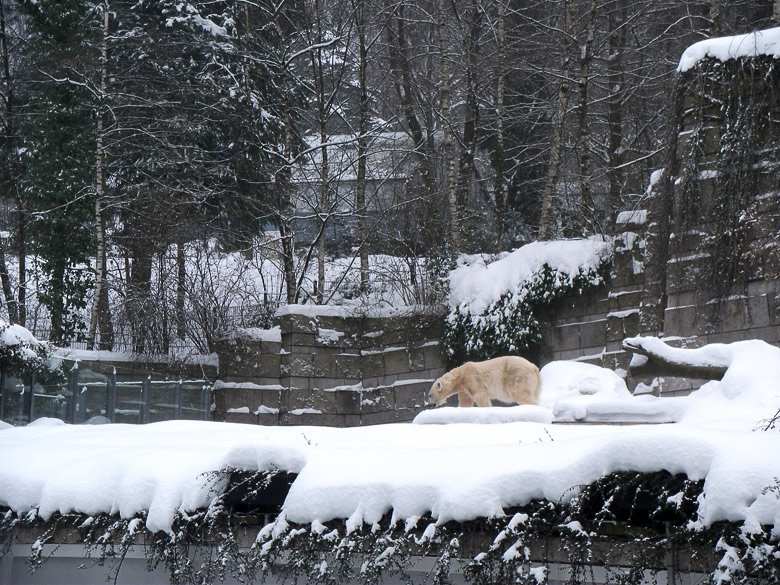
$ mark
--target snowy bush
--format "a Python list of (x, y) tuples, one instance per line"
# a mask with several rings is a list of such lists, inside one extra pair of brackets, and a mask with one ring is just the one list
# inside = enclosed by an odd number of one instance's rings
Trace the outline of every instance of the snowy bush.
[(36, 339), (29, 330), (19, 325), (9, 324), (0, 319), (0, 363), (4, 367), (7, 374), (19, 377), (32, 373), (36, 375), (39, 381), (48, 381), (58, 377), (61, 373), (58, 367), (52, 364), (48, 345)]
[(581, 295), (593, 290), (604, 283), (609, 271), (609, 247), (604, 241), (590, 239), (530, 244), (487, 265), (479, 258), (456, 269), (451, 276), (451, 307), (446, 322), (443, 344), (449, 362), (455, 364), (472, 359), (481, 360), (503, 355), (527, 355), (535, 353), (541, 340), (540, 312), (568, 295)]

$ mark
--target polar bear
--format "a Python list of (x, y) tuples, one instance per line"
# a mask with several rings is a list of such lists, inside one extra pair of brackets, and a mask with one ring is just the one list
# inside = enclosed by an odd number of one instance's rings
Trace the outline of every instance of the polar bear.
[(460, 407), (481, 406), (491, 406), (491, 399), (496, 399), (506, 403), (529, 404), (537, 405), (541, 386), (541, 379), (538, 367), (527, 360), (516, 356), (505, 356), (481, 362), (468, 362), (446, 373), (434, 382), (428, 394), (428, 403), (440, 406), (451, 395), (458, 394)]

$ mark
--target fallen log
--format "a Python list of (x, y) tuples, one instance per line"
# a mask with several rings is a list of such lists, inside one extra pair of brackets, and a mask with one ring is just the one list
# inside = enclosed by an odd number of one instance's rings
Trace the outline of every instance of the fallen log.
[(622, 343), (622, 348), (633, 354), (629, 367), (629, 374), (635, 377), (656, 377), (661, 376), (713, 380), (721, 380), (727, 370), (730, 359), (730, 354), (722, 350), (722, 344), (713, 344), (700, 348), (693, 349), (675, 348), (668, 345), (658, 338), (650, 337), (635, 337), (626, 339)]

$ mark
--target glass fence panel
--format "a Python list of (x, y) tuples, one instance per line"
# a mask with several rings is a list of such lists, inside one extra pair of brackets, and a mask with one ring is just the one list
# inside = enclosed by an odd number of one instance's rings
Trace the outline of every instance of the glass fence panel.
[(150, 413), (149, 420), (152, 422), (177, 419), (176, 389), (179, 383), (168, 381), (150, 381)]
[(115, 374), (106, 375), (84, 367), (70, 372), (66, 381), (59, 384), (41, 384), (34, 381), (31, 390), (30, 381), (10, 376), (3, 377), (3, 383), (0, 389), (0, 420), (18, 426), (43, 417), (57, 418), (69, 423), (104, 423), (111, 422), (136, 424), (178, 419), (197, 420), (210, 420), (210, 382), (206, 380), (179, 380), (153, 379), (152, 374), (141, 378), (117, 380)]
[(116, 399), (115, 418), (114, 422), (121, 423), (141, 423), (142, 419), (144, 403), (143, 396), (143, 381), (121, 382), (116, 382)]
[(30, 422), (24, 408), (25, 398), (25, 392), (30, 390), (24, 386), (22, 379), (8, 376), (3, 380), (2, 395), (2, 420), (13, 425), (23, 425)]
[(188, 420), (210, 420), (210, 405), (211, 395), (210, 393), (211, 385), (207, 382), (203, 380), (194, 380), (192, 381), (184, 381), (182, 385), (182, 393), (180, 418)]
[(69, 393), (67, 387), (62, 384), (55, 384), (43, 385), (35, 383), (33, 387), (34, 391), (32, 409), (32, 416), (33, 420), (46, 417), (67, 420)]

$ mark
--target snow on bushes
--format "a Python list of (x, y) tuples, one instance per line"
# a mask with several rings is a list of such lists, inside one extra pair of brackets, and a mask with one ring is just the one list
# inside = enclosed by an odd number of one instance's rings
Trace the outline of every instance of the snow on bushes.
[(27, 374), (34, 373), (40, 381), (48, 381), (59, 376), (60, 372), (57, 366), (52, 363), (48, 344), (37, 340), (30, 331), (21, 325), (9, 324), (4, 321), (0, 320), (0, 361), (7, 373), (14, 376), (21, 377)]
[(586, 293), (602, 284), (608, 271), (611, 249), (609, 243), (594, 237), (589, 239), (546, 242), (534, 242), (510, 253), (504, 253), (495, 258), (478, 255), (461, 257), (456, 268), (450, 274), (450, 309), (446, 322), (443, 344), (448, 360), (455, 365), (471, 359), (480, 360), (505, 355), (531, 355), (541, 341), (538, 315), (541, 310), (568, 295)]

